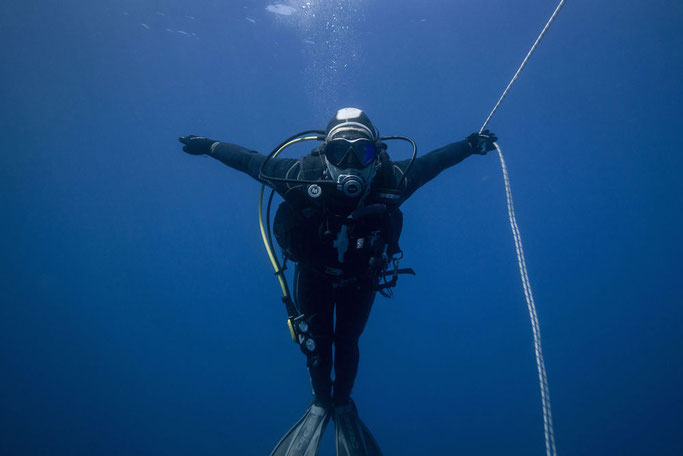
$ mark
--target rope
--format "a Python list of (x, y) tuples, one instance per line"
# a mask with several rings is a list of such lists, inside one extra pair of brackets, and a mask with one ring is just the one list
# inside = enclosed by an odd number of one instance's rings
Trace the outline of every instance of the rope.
[[(520, 232), (517, 224), (508, 172), (501, 149), (495, 142), (495, 147), (498, 152), (505, 184), (508, 214), (515, 245), (519, 269), (533, 333), (534, 350), (537, 367), (541, 397), (546, 452), (546, 456), (557, 456), (551, 410), (549, 389), (546, 370), (542, 351), (540, 326), (528, 274)], [(551, 25), (564, 5), (565, 0), (561, 0), (519, 67), (480, 129), (479, 134), (483, 132), (514, 84)]]
[(557, 456), (555, 442), (550, 401), (550, 396), (541, 342), (540, 326), (528, 275), (520, 232), (517, 224), (508, 173), (502, 152), (498, 144), (494, 143), (498, 153), (504, 178), (508, 212), (510, 224), (512, 230), (520, 273), (532, 328), (534, 344), (534, 349), (539, 379), (539, 383), (541, 394), (544, 428), (546, 451), (546, 456)]
[(565, 0), (560, 0), (560, 1), (554, 12), (548, 21), (533, 45), (515, 74), (482, 126), (479, 133), (481, 134), (486, 127), (515, 82), (542, 39), (553, 22), (561, 9), (564, 6)]

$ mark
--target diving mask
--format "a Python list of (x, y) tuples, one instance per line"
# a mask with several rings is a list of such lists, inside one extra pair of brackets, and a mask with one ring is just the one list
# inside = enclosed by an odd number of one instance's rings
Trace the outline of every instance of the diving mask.
[(377, 158), (377, 147), (376, 142), (370, 139), (366, 138), (349, 139), (343, 138), (335, 138), (337, 139), (328, 140), (325, 145), (324, 152), (328, 162), (337, 167), (352, 168), (363, 168), (371, 164)]

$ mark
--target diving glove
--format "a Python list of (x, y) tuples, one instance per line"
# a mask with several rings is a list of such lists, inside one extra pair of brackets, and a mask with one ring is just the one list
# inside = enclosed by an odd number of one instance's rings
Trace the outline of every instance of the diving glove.
[(496, 149), (493, 143), (497, 141), (498, 139), (496, 135), (488, 130), (484, 130), (483, 132), (479, 133), (473, 133), (466, 138), (466, 142), (470, 145), (473, 154), (485, 155), (489, 152)]
[(189, 135), (178, 138), (179, 141), (184, 144), (183, 151), (189, 154), (194, 155), (199, 155), (208, 154), (211, 149), (211, 145), (217, 141), (212, 140), (204, 137), (192, 135)]

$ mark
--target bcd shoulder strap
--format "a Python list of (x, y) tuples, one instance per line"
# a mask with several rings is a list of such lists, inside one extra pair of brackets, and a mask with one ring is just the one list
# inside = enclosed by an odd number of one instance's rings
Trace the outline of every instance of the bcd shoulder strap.
[[(299, 163), (299, 171), (295, 179), (314, 181), (322, 179), (324, 164), (317, 149), (314, 149), (312, 153), (302, 157)], [(306, 184), (288, 184), (288, 189), (287, 194), (283, 195), (285, 200), (299, 211), (311, 206), (312, 200), (308, 191), (310, 186)]]
[(385, 150), (381, 150), (380, 155), (380, 168), (372, 188), (372, 200), (385, 204), (392, 209), (398, 208), (402, 201), (402, 191), (399, 186), (400, 178), (395, 175), (393, 163)]
[(301, 180), (317, 180), (322, 179), (322, 175), (324, 168), (324, 162), (318, 150), (314, 149), (311, 153), (301, 158)]

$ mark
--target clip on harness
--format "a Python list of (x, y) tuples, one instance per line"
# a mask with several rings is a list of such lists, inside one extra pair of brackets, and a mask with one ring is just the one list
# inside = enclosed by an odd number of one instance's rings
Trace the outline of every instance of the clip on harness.
[[(404, 274), (416, 275), (415, 271), (411, 268), (407, 268), (399, 269), (399, 262), (403, 255), (401, 251), (401, 255), (402, 256), (390, 259), (394, 270), (384, 270), (380, 276), (380, 280), (382, 283), (377, 284), (376, 289), (382, 296), (389, 298), (393, 296), (393, 292), (392, 288), (396, 286), (398, 280), (398, 276)], [(387, 277), (391, 277), (391, 279), (387, 281)]]

